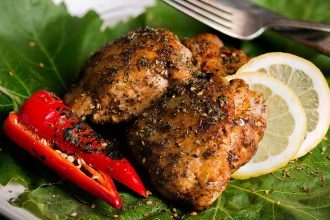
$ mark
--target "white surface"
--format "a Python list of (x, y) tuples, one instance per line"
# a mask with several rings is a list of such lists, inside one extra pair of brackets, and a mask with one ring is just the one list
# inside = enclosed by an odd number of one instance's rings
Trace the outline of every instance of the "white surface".
[(64, 2), (67, 7), (70, 14), (78, 16), (82, 16), (88, 11), (92, 9), (98, 13), (104, 22), (102, 28), (110, 27), (116, 24), (120, 21), (124, 21), (133, 16), (136, 16), (140, 14), (144, 11), (146, 7), (151, 6), (155, 3), (155, 0), (52, 0), (57, 4)]
[[(82, 16), (90, 10), (96, 11), (100, 16), (104, 22), (102, 28), (110, 27), (116, 24), (120, 21), (129, 19), (130, 17), (140, 15), (145, 9), (145, 8), (154, 4), (155, 0), (88, 0), (53, 0), (54, 3), (59, 4), (63, 1), (66, 5), (70, 14), (76, 16)], [(23, 209), (15, 207), (9, 203), (10, 200), (18, 197), (25, 190), (24, 186), (14, 182), (10, 182), (5, 186), (0, 185), (0, 213), (10, 219), (17, 220), (37, 220), (37, 218), (29, 212)]]
[(10, 182), (5, 186), (0, 185), (0, 210), (1, 214), (11, 219), (20, 220), (18, 219), (31, 220), (39, 220), (35, 216), (26, 210), (22, 209), (23, 208), (18, 208), (8, 203), (12, 200), (17, 198), (20, 194), (24, 192), (25, 188), (25, 187), (18, 183), (14, 182)]

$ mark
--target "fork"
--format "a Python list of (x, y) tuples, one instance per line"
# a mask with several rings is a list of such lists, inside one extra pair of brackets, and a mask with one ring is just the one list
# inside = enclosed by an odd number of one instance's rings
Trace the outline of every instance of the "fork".
[[(330, 55), (330, 36), (321, 32), (330, 32), (330, 24), (325, 24), (288, 19), (276, 13), (256, 5), (247, 0), (162, 0), (166, 3), (201, 22), (223, 33), (232, 37), (244, 40), (251, 40), (261, 35), (266, 29), (271, 28), (282, 33), (290, 38), (308, 46), (313, 47), (323, 53)], [(314, 34), (304, 35), (295, 34), (297, 29), (302, 29), (316, 30)]]

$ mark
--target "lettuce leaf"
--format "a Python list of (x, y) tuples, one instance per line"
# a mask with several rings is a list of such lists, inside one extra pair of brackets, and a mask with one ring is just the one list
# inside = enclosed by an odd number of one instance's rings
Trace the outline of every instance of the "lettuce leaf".
[[(66, 181), (62, 180), (55, 174), (7, 139), (1, 130), (0, 157), (0, 184), (5, 185), (10, 181), (19, 181), (28, 188), (13, 204), (31, 211), (37, 216), (44, 219), (69, 219), (74, 212), (77, 219), (111, 219), (115, 217), (119, 219), (168, 219), (172, 218), (195, 219), (327, 219), (330, 214), (330, 153), (329, 146), (330, 132), (313, 152), (281, 169), (273, 173), (256, 178), (242, 181), (233, 180), (218, 200), (208, 209), (195, 216), (163, 199), (147, 182), (147, 178), (143, 179), (149, 189), (155, 194), (143, 200), (117, 183), (124, 205), (123, 210), (116, 210), (100, 200), (93, 198)], [(205, 32), (216, 32), (196, 21), (159, 2), (143, 14), (126, 22), (100, 32), (101, 20), (93, 11), (81, 18), (73, 17), (68, 14), (64, 5), (56, 6), (50, 1), (42, 0), (1, 0), (0, 7), (0, 122), (6, 117), (9, 111), (15, 110), (32, 93), (40, 89), (46, 89), (62, 95), (77, 78), (81, 66), (92, 52), (104, 44), (117, 38), (128, 31), (141, 26), (165, 27), (182, 37), (189, 37)], [(273, 32), (269, 31), (254, 41), (239, 41), (217, 33), (227, 45), (244, 49), (251, 57), (269, 51), (287, 51), (309, 59), (317, 65), (329, 79), (330, 73), (330, 58), (289, 40)], [(291, 0), (289, 6), (287, 0), (254, 0), (259, 4), (292, 18), (317, 21), (330, 23), (330, 3), (325, 0), (311, 0), (302, 4), (300, 0)], [(145, 204), (150, 200), (152, 205)]]

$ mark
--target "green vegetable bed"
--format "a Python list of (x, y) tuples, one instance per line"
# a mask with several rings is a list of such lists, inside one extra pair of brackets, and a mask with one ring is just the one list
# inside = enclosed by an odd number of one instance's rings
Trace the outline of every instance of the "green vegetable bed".
[[(0, 184), (5, 185), (11, 181), (17, 181), (26, 186), (27, 190), (12, 204), (31, 211), (42, 219), (62, 219), (73, 218), (71, 213), (76, 213), (75, 219), (168, 219), (173, 218), (198, 219), (329, 219), (330, 211), (330, 132), (313, 152), (277, 171), (267, 175), (242, 181), (232, 180), (226, 190), (210, 208), (195, 215), (165, 201), (149, 186), (147, 177), (142, 179), (155, 195), (143, 200), (122, 186), (117, 187), (124, 202), (123, 210), (116, 210), (104, 202), (89, 196), (69, 183), (62, 180), (55, 174), (11, 142), (0, 132)], [(104, 44), (135, 28), (143, 26), (164, 27), (182, 37), (191, 37), (201, 33), (214, 31), (192, 19), (159, 2), (143, 14), (126, 22), (100, 32), (101, 20), (93, 11), (80, 18), (70, 16), (64, 6), (55, 6), (50, 0), (1, 0), (0, 5), (0, 118), (1, 124), (10, 111), (17, 109), (24, 100), (37, 90), (44, 89), (63, 95), (78, 76), (80, 67), (95, 50)], [(271, 51), (289, 52), (309, 59), (318, 66), (330, 82), (330, 58), (280, 36), (272, 32), (267, 32), (255, 41), (239, 41), (217, 33), (227, 46), (243, 49), (248, 55), (252, 56)], [(254, 0), (259, 4), (292, 18), (330, 23), (330, 2), (326, 0), (310, 0), (303, 3), (299, 0)]]

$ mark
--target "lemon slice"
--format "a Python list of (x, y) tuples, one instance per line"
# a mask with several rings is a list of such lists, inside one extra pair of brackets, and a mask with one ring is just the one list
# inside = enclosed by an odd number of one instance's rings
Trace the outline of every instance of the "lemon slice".
[(302, 106), (298, 98), (290, 88), (280, 81), (269, 75), (262, 73), (253, 72), (249, 73), (243, 73), (225, 77), (229, 80), (236, 78), (244, 79), (248, 83), (251, 90), (261, 92), (264, 98), (268, 115), (266, 119), (267, 125), (263, 138), (258, 145), (258, 149), (256, 153), (248, 163), (237, 170), (232, 176), (234, 179), (244, 179), (269, 173), (278, 169), (286, 165), (297, 153), (304, 139), (306, 132), (306, 116)]
[(307, 120), (307, 133), (303, 143), (295, 158), (299, 158), (307, 153), (317, 146), (318, 144), (326, 134), (330, 124), (330, 92), (329, 87), (325, 78), (318, 68), (314, 64), (307, 60), (291, 54), (278, 52), (274, 52), (272, 53), (267, 53), (252, 59), (246, 64), (239, 69), (237, 73), (256, 71), (267, 73), (282, 81), (292, 89), (298, 97), (302, 104), (306, 114)]

